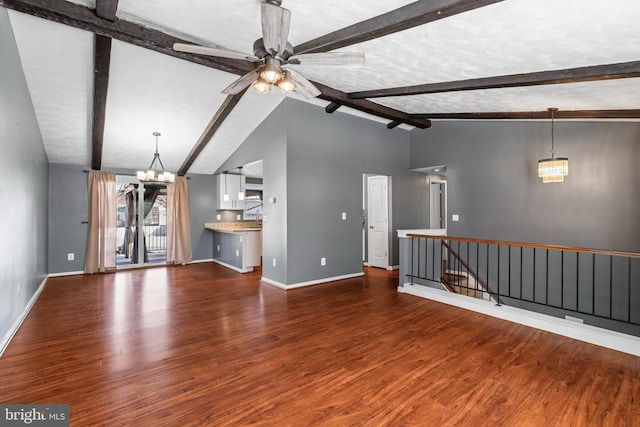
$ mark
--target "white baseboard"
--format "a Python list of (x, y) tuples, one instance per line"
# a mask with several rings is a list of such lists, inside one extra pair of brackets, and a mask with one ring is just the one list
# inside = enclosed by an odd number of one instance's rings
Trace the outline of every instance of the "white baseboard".
[[(396, 265), (392, 266), (387, 266), (385, 269), (389, 271), (399, 270), (399, 265)], [(363, 266), (367, 267), (371, 267), (371, 265), (367, 262), (363, 262)]]
[(193, 260), (188, 264), (192, 264), (205, 263), (214, 262), (214, 259), (203, 259), (201, 260)]
[(47, 275), (47, 277), (59, 277), (76, 275), (80, 275), (85, 274), (84, 271), (72, 271), (70, 272), (52, 273)]
[(261, 277), (260, 281), (283, 290), (288, 290), (287, 285), (264, 277)]
[(276, 287), (286, 290), (298, 288), (320, 284), (347, 279), (364, 276), (364, 272), (359, 272), (351, 274), (320, 279), (311, 281), (295, 283), (296, 284), (286, 285), (281, 283), (264, 277), (261, 278), (261, 281)]
[(211, 260), (218, 264), (228, 268), (236, 271), (242, 273), (252, 272), (254, 267), (250, 267), (246, 269), (242, 269), (232, 265), (223, 262), (215, 259)]
[(41, 284), (38, 288), (25, 307), (22, 313), (7, 332), (2, 339), (0, 343), (0, 358), (8, 346), (13, 337), (20, 327), (26, 318), (32, 308), (45, 287), (47, 281), (49, 276), (44, 278)]
[(409, 283), (405, 283), (402, 287), (398, 287), (399, 292), (433, 300), (520, 324), (560, 335), (633, 355), (640, 356), (640, 337), (625, 334), (597, 327), (517, 308), (504, 305), (498, 306), (493, 302), (481, 300)]

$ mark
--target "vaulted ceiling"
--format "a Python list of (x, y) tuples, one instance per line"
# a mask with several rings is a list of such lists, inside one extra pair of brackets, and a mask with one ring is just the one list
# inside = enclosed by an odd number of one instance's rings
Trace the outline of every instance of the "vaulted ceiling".
[[(640, 3), (636, 0), (441, 0), (334, 0), (314, 1), (284, 0), (282, 6), (292, 11), (289, 39), (296, 52), (356, 51), (365, 53), (365, 66), (357, 69), (302, 65), (297, 69), (323, 92), (319, 97), (304, 101), (382, 122), (393, 132), (396, 126), (407, 129), (436, 127), (439, 120), (546, 119), (548, 107), (557, 107), (559, 119), (640, 120)], [(221, 90), (250, 69), (248, 62), (175, 52), (173, 42), (189, 42), (252, 54), (253, 42), (261, 36), (260, 0), (77, 0), (73, 1), (0, 0), (7, 9), (49, 161), (103, 168), (143, 169), (150, 163), (155, 146), (154, 131), (163, 133), (158, 142), (162, 160), (167, 170), (212, 174), (286, 96), (276, 90), (262, 96), (250, 89), (235, 96), (222, 95)]]

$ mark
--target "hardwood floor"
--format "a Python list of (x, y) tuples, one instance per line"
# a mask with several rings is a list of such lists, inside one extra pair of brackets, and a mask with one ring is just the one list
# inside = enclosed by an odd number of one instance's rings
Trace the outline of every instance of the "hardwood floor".
[(72, 426), (123, 425), (148, 426), (233, 425), (298, 426), (316, 425), (535, 426), (640, 426), (640, 358), (396, 292), (397, 274), (369, 268), (365, 277), (288, 291), (259, 283), (260, 272), (241, 275), (212, 263), (128, 271), (115, 274), (51, 278), (34, 308), (0, 360), (0, 403), (69, 403)]

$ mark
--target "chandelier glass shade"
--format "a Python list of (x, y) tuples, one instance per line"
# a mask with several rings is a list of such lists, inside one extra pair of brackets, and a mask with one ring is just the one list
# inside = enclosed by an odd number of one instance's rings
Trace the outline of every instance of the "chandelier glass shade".
[(152, 133), (156, 138), (156, 149), (151, 163), (147, 171), (137, 171), (137, 179), (144, 182), (166, 184), (175, 182), (175, 174), (165, 171), (165, 170), (158, 151), (158, 138), (161, 134), (157, 132)]
[(554, 114), (557, 110), (557, 108), (549, 108), (548, 110), (551, 114), (551, 157), (539, 160), (538, 163), (538, 175), (542, 180), (543, 183), (555, 183), (564, 181), (564, 177), (568, 175), (568, 157), (555, 157), (554, 140)]
[(568, 175), (568, 158), (564, 157), (557, 157), (538, 160), (538, 174), (542, 179), (543, 183), (564, 182), (564, 177)]

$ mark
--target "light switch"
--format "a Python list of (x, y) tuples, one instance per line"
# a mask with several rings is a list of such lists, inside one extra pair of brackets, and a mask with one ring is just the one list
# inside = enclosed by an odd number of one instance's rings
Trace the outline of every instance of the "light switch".
[(459, 215), (457, 214), (453, 214), (452, 217), (452, 221), (455, 221), (453, 222), (459, 221)]
[(342, 220), (346, 220), (346, 212), (342, 212)]

